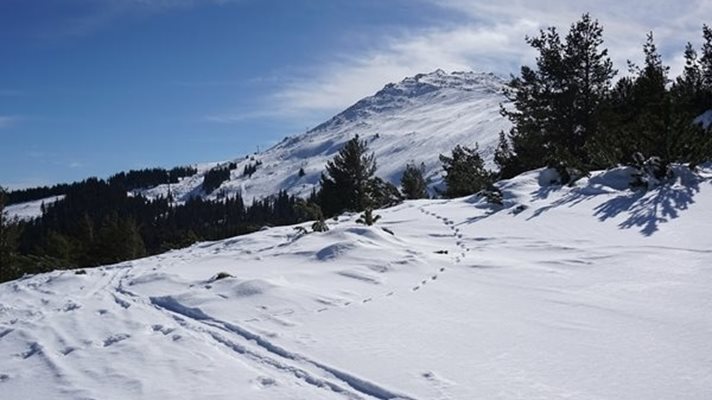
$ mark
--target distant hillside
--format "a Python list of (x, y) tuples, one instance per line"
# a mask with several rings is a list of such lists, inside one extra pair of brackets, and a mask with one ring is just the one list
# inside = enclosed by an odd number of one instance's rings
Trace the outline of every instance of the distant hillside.
[[(306, 133), (289, 137), (264, 152), (232, 160), (234, 165), (229, 178), (211, 193), (203, 193), (201, 186), (204, 174), (212, 168), (230, 163), (210, 163), (199, 166), (199, 173), (169, 188), (178, 201), (184, 201), (193, 196), (204, 195), (211, 199), (240, 192), (246, 201), (272, 195), (282, 190), (305, 197), (317, 183), (326, 162), (336, 154), (346, 141), (357, 135), (368, 141), (370, 150), (375, 153), (378, 166), (377, 175), (397, 185), (407, 162), (424, 163), (432, 187), (442, 182), (439, 154), (449, 153), (456, 144), (472, 146), (478, 142), (483, 156), (490, 164), (500, 131), (509, 129), (511, 123), (499, 114), (499, 104), (507, 100), (502, 96), (505, 80), (493, 74), (469, 72), (448, 73), (438, 70), (428, 74), (420, 74), (386, 86), (374, 95), (363, 99), (332, 118)], [(148, 197), (166, 196), (169, 189), (167, 184), (141, 192)], [(245, 174), (245, 170), (255, 166), (253, 174)], [(299, 176), (300, 169), (304, 171), (304, 176)]]

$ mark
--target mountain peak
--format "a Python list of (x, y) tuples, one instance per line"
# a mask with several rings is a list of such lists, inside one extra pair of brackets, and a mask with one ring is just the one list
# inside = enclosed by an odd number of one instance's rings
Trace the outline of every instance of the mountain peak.
[[(480, 92), (488, 96), (501, 92), (507, 83), (505, 79), (493, 73), (488, 73), (468, 71), (457, 71), (449, 73), (441, 69), (428, 73), (421, 73), (411, 77), (407, 77), (397, 83), (388, 83), (379, 91), (375, 94), (360, 100), (336, 116), (313, 129), (315, 131), (326, 129), (375, 114), (390, 112), (400, 109), (415, 102), (431, 102), (436, 97), (446, 91), (451, 96), (456, 95), (451, 92)], [(472, 93), (466, 94), (471, 97)]]
[[(512, 126), (500, 113), (500, 104), (507, 101), (501, 90), (507, 85), (505, 79), (490, 73), (468, 72), (434, 71), (407, 77), (399, 82), (386, 85), (378, 92), (357, 102), (346, 110), (308, 132), (288, 137), (265, 151), (232, 160), (233, 169), (230, 178), (210, 193), (202, 193), (203, 175), (218, 164), (214, 163), (198, 166), (199, 173), (170, 186), (164, 185), (142, 192), (149, 197), (167, 196), (168, 190), (179, 201), (185, 201), (199, 193), (211, 199), (238, 193), (247, 201), (266, 197), (284, 190), (299, 196), (307, 196), (317, 187), (325, 165), (334, 157), (347, 141), (357, 135), (368, 143), (369, 149), (377, 157), (377, 175), (388, 182), (398, 184), (407, 163), (423, 164), (431, 186), (436, 187), (442, 183), (442, 168), (438, 155), (451, 151), (457, 144), (471, 147), (477, 144), (488, 166), (492, 165), (493, 154), (501, 131), (506, 131)], [(252, 175), (243, 172), (250, 168), (256, 169)]]

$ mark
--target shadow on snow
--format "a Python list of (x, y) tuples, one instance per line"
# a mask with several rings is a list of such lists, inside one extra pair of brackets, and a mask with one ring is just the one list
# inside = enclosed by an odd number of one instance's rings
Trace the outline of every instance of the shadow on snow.
[[(565, 206), (572, 207), (595, 196), (605, 194), (613, 197), (594, 208), (594, 214), (601, 222), (609, 219), (624, 216), (624, 220), (618, 224), (619, 228), (624, 229), (639, 228), (641, 233), (646, 236), (650, 236), (659, 230), (659, 225), (679, 217), (681, 211), (687, 210), (694, 201), (694, 197), (700, 190), (700, 184), (706, 180), (703, 176), (692, 172), (688, 168), (678, 167), (674, 171), (674, 177), (672, 181), (650, 190), (632, 190), (621, 186), (621, 171), (613, 170), (591, 178), (586, 186), (572, 188), (571, 192), (547, 206), (537, 209), (529, 219), (533, 219), (554, 208)], [(553, 192), (561, 188), (561, 186), (545, 186), (533, 193), (535, 199), (545, 199)]]

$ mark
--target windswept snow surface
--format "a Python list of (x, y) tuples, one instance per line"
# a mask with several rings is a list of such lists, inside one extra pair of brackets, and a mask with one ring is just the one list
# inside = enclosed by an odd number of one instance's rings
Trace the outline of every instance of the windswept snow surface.
[[(549, 174), (537, 171), (500, 183), (505, 195), (504, 207), (489, 206), (477, 198), (411, 201), (379, 212), (383, 219), (371, 228), (355, 224), (356, 216), (342, 216), (327, 232), (296, 236), (292, 227), (279, 227), (127, 263), (87, 270), (84, 276), (67, 271), (44, 274), (0, 285), (0, 397), (4, 399), (497, 399), (695, 399), (712, 399), (712, 241), (708, 231), (712, 215), (712, 167), (696, 175), (679, 169), (677, 183), (643, 193), (626, 189), (629, 171), (621, 169), (595, 174), (572, 188), (541, 185)], [(221, 271), (233, 277), (212, 280)]]
[[(201, 188), (204, 172), (221, 163), (199, 165), (199, 174), (184, 179), (178, 184), (160, 186), (141, 192), (148, 197), (167, 196), (169, 189), (177, 201), (184, 201), (193, 196), (202, 195), (212, 198), (240, 193), (246, 201), (273, 195), (282, 190), (306, 197), (317, 183), (327, 161), (333, 158), (348, 140), (357, 135), (368, 142), (370, 150), (375, 152), (378, 166), (377, 175), (393, 183), (398, 183), (408, 162), (425, 163), (426, 173), (434, 186), (442, 181), (442, 170), (438, 157), (440, 152), (447, 153), (458, 144), (472, 146), (478, 143), (483, 156), (491, 166), (499, 132), (510, 128), (510, 123), (500, 115), (500, 103), (507, 102), (502, 93), (506, 81), (494, 74), (469, 72), (448, 73), (438, 70), (428, 74), (420, 74), (386, 86), (374, 95), (363, 99), (328, 121), (305, 133), (289, 137), (262, 153), (232, 160), (238, 163), (230, 179), (212, 193), (204, 194)], [(243, 176), (245, 166), (253, 164), (258, 160), (263, 163), (251, 177)], [(300, 168), (304, 170), (305, 176), (299, 177)]]

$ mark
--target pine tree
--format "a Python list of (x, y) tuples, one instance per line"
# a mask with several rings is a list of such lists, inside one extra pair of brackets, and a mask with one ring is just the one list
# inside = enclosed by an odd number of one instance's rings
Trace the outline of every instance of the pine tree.
[(510, 179), (526, 169), (520, 165), (520, 160), (514, 153), (511, 144), (504, 131), (501, 131), (499, 135), (499, 141), (494, 153), (494, 161), (499, 170), (498, 173), (499, 178), (504, 179)]
[(369, 226), (371, 226), (377, 222), (381, 217), (380, 215), (374, 215), (373, 213), (373, 209), (371, 208), (366, 208), (356, 221), (356, 223), (363, 224)]
[(528, 66), (522, 66), (518, 77), (513, 77), (505, 94), (512, 104), (509, 108), (502, 106), (501, 113), (511, 121), (513, 125), (508, 135), (511, 145), (510, 158), (502, 159), (511, 176), (539, 166), (550, 158), (551, 144), (555, 135), (554, 120), (551, 115), (556, 108), (554, 102), (563, 85), (560, 78), (562, 67), (562, 46), (560, 37), (555, 27), (540, 31), (539, 37), (527, 37), (526, 42), (538, 52), (535, 69)]
[(121, 218), (114, 214), (105, 218), (98, 232), (94, 245), (94, 260), (97, 265), (108, 264), (141, 257), (146, 254), (145, 246), (137, 225), (133, 219), (129, 218)]
[(593, 164), (604, 168), (618, 165), (620, 163), (630, 162), (632, 156), (635, 152), (635, 147), (631, 137), (636, 133), (635, 121), (639, 112), (634, 100), (634, 93), (635, 79), (630, 77), (622, 77), (614, 86), (610, 92), (607, 100), (602, 109), (602, 128), (590, 143), (588, 150)]
[(639, 181), (649, 185), (660, 181), (669, 176), (671, 163), (688, 163), (693, 167), (709, 157), (712, 144), (708, 136), (703, 133), (700, 126), (692, 123), (697, 113), (694, 104), (700, 92), (700, 70), (694, 50), (688, 45), (685, 52), (686, 66), (682, 76), (678, 78), (672, 88), (668, 89), (669, 80), (668, 76), (669, 68), (664, 64), (655, 44), (653, 33), (649, 32), (643, 48), (645, 58), (642, 68), (630, 63), (630, 70), (633, 77), (622, 80), (616, 86), (609, 107), (611, 118), (607, 123), (615, 136), (609, 136), (607, 142), (611, 153), (618, 152), (619, 162), (637, 167), (641, 176)]
[(424, 177), (425, 166), (422, 162), (418, 168), (415, 164), (409, 163), (406, 167), (401, 179), (401, 191), (406, 199), (412, 200), (413, 199), (419, 199), (428, 198), (427, 183)]
[(639, 71), (635, 80), (633, 101), (637, 109), (636, 132), (630, 132), (634, 137), (635, 149), (646, 159), (653, 157), (663, 157), (665, 166), (669, 161), (666, 146), (670, 135), (671, 109), (670, 97), (666, 87), (669, 81), (668, 75), (669, 67), (665, 66), (655, 44), (653, 33), (649, 31), (643, 48), (645, 60), (642, 68), (632, 68)]
[(6, 192), (4, 188), (0, 185), (0, 283), (10, 278), (8, 276), (10, 251), (10, 247), (8, 235), (7, 221), (5, 216)]
[(346, 143), (334, 159), (327, 163), (326, 170), (321, 177), (321, 189), (319, 195), (319, 203), (326, 216), (333, 216), (345, 211), (361, 211), (371, 204), (371, 195), (372, 181), (376, 168), (376, 164), (374, 154), (368, 154), (367, 142), (359, 139), (358, 135)]
[(402, 202), (403, 197), (397, 187), (389, 182), (385, 181), (379, 177), (374, 177), (368, 181), (368, 186), (366, 208), (381, 208), (394, 206)]
[(521, 68), (520, 76), (512, 79), (509, 90), (504, 93), (512, 102), (512, 108), (502, 107), (502, 114), (510, 119), (513, 125), (507, 140), (500, 140), (498, 163), (505, 177), (510, 177), (526, 170), (546, 165), (564, 165), (586, 170), (591, 164), (586, 147), (600, 130), (600, 113), (615, 73), (606, 49), (601, 49), (603, 31), (597, 20), (592, 19), (589, 14), (584, 14), (579, 21), (571, 25), (569, 32), (563, 41), (554, 26), (541, 31), (538, 37), (526, 39), (528, 44), (538, 52), (535, 69), (525, 66)]
[(707, 97), (707, 101), (708, 107), (712, 101), (712, 27), (703, 24), (703, 43), (700, 60), (700, 66), (704, 90), (705, 90)]
[(476, 193), (490, 186), (492, 182), (493, 174), (485, 169), (483, 160), (479, 154), (477, 144), (473, 149), (458, 145), (453, 149), (450, 157), (442, 155), (439, 156), (446, 174), (444, 177), (446, 185), (444, 196), (450, 198), (465, 196)]
[(565, 145), (565, 154), (570, 158), (558, 160), (569, 166), (575, 166), (585, 170), (591, 163), (586, 146), (600, 131), (600, 123), (601, 111), (611, 87), (611, 81), (616, 74), (612, 62), (608, 56), (608, 49), (601, 49), (603, 42), (603, 30), (597, 20), (592, 20), (589, 14), (584, 14), (580, 20), (573, 24), (567, 37), (563, 52), (563, 57), (565, 88), (561, 106), (556, 112), (563, 112), (570, 111), (570, 125), (565, 127), (563, 134), (562, 141)]
[(698, 115), (705, 111), (704, 85), (703, 77), (699, 59), (696, 52), (691, 43), (688, 42), (684, 52), (685, 65), (682, 73), (675, 81), (671, 90), (672, 101), (677, 111), (687, 110), (692, 113)]

